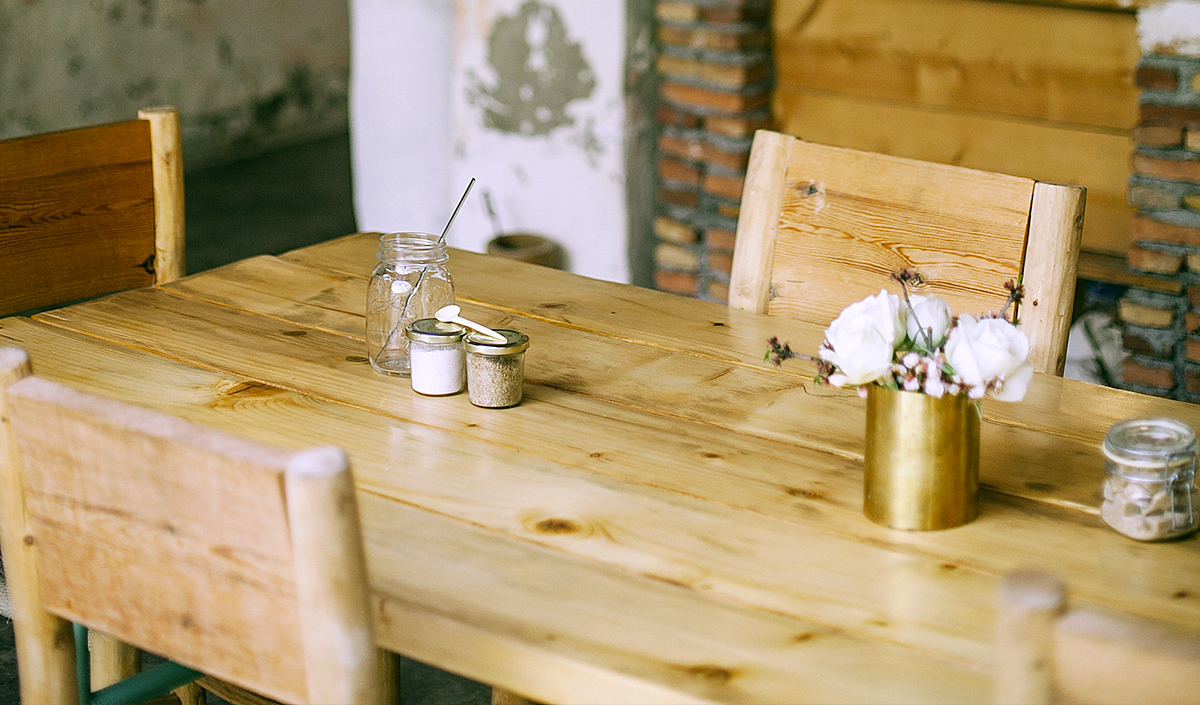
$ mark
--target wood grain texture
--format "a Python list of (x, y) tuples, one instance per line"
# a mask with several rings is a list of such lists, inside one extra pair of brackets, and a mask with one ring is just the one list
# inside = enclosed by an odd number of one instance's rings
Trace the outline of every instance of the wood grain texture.
[(1075, 293), (1079, 250), (1084, 222), (1085, 190), (1079, 187), (1038, 182), (1034, 188), (1030, 217), (1028, 238), (1023, 265), (1022, 280), (1026, 295), (1016, 310), (1021, 327), (1030, 340), (1030, 362), (1036, 370), (1058, 375), (1063, 372)]
[[(481, 421), (462, 399), (430, 405), (396, 392), (394, 384), (353, 361), (362, 342), (309, 329), (302, 337), (277, 320), (247, 316), (230, 309), (164, 300), (161, 306), (135, 314), (128, 305), (102, 313), (101, 301), (44, 317), (113, 341), (148, 341), (148, 330), (173, 331), (155, 341), (155, 351), (279, 386), (311, 390), (344, 404), (367, 405), (377, 412), (439, 425), (467, 435), (519, 444), (524, 453), (557, 461), (567, 460), (591, 471), (721, 502), (870, 542), (880, 537), (863, 535), (861, 508), (861, 402), (854, 396), (817, 397), (792, 382), (779, 386), (778, 373), (739, 370), (618, 341), (586, 339), (577, 332), (520, 326), (556, 357), (528, 358), (526, 394), (531, 403)], [(1120, 600), (1121, 607), (1188, 620), (1194, 606), (1128, 584), (1132, 576), (1107, 563), (1129, 548), (1127, 540), (1106, 530), (1096, 516), (1057, 508), (1065, 506), (1094, 509), (1103, 468), (1095, 449), (1103, 433), (1077, 445), (1052, 435), (984, 425), (982, 474), (1021, 493), (1041, 492), (1044, 507), (989, 494), (990, 519), (953, 532), (905, 539), (933, 558), (996, 572), (1007, 570), (1018, 555), (1045, 567), (1067, 565), (1082, 594)], [(1186, 566), (1194, 560), (1185, 547), (1162, 547), (1177, 561), (1161, 579), (1174, 583), (1191, 583)], [(1078, 469), (1078, 484), (1071, 485), (1056, 466), (1053, 481), (1048, 481), (1044, 459), (1050, 455)], [(589, 383), (563, 371), (586, 351), (594, 379)], [(129, 292), (107, 300), (158, 297), (164, 292)], [(1114, 597), (1114, 583), (1133, 589), (1138, 596)], [(822, 443), (837, 455), (804, 450), (811, 443)], [(629, 417), (629, 424), (610, 425), (604, 419)], [(1046, 527), (1054, 524), (1056, 540), (1047, 540)], [(548, 440), (542, 429), (555, 427), (555, 440)], [(63, 318), (87, 308), (87, 316)], [(849, 451), (830, 447), (830, 437)], [(1039, 516), (1031, 525), (1020, 517)], [(1004, 479), (1025, 472), (1021, 480)]]
[(140, 652), (135, 648), (123, 643), (108, 635), (91, 630), (88, 636), (91, 673), (91, 684), (93, 691), (96, 691), (130, 677), (140, 671)]
[(193, 426), (177, 419), (75, 391), (32, 376), (9, 388), (10, 411), (24, 470), (25, 493), (37, 553), (41, 592), (47, 611), (246, 687), (295, 701), (306, 700), (301, 640), (296, 628), (298, 613), (290, 543), (280, 483), (287, 456), (277, 451)]
[(1127, 130), (1137, 122), (1138, 89), (1132, 83), (1139, 56), (1134, 13), (1015, 3), (942, 0), (783, 0), (774, 4), (774, 44), (778, 66), (777, 83), (783, 89), (816, 89), (912, 104), (1007, 115), (1059, 123)]
[(1053, 702), (1055, 661), (1055, 624), (1066, 608), (1066, 589), (1063, 583), (1049, 574), (1021, 569), (1005, 575), (999, 590), (999, 613), (997, 623), (997, 676), (994, 702), (1027, 705), (1048, 705)]
[[(584, 703), (608, 693), (620, 695), (604, 702), (694, 702), (700, 700), (827, 701), (840, 692), (859, 693), (858, 699), (882, 699), (881, 685), (860, 683), (862, 673), (877, 674), (882, 684), (906, 667), (926, 674), (927, 684), (886, 688), (892, 699), (942, 701), (985, 687), (986, 678), (938, 659), (857, 637), (846, 637), (805, 620), (752, 611), (682, 586), (664, 576), (693, 573), (682, 565), (666, 574), (643, 558), (634, 574), (664, 575), (633, 580), (631, 588), (612, 589), (631, 578), (628, 568), (604, 567), (596, 558), (634, 541), (632, 535), (606, 550), (603, 532), (540, 531), (536, 527), (562, 491), (544, 486), (557, 464), (549, 460), (530, 462), (528, 453), (506, 452), (500, 457), (486, 440), (468, 443), (452, 432), (438, 448), (457, 455), (443, 466), (432, 454), (410, 473), (392, 459), (394, 451), (434, 439), (427, 428), (405, 425), (376, 414), (229, 379), (178, 362), (128, 349), (73, 338), (78, 344), (114, 366), (102, 376), (59, 366), (65, 332), (6, 320), (3, 333), (21, 328), (47, 371), (65, 372), (73, 383), (187, 414), (210, 426), (242, 429), (294, 447), (333, 437), (363, 439), (354, 458), (373, 585), (384, 604), (378, 627), (382, 644), (483, 680), (509, 686), (548, 702), (580, 702), (580, 690), (572, 677), (587, 673)], [(618, 495), (609, 494), (608, 509), (579, 507), (595, 526), (611, 525), (613, 538), (646, 531), (646, 548), (669, 546), (674, 540), (661, 535), (660, 521), (621, 528), (607, 517), (620, 506)], [(493, 529), (444, 515), (473, 513), (485, 477), (498, 488), (519, 480), (503, 492), (505, 505), (485, 520)], [(436, 503), (434, 513), (412, 507), (413, 503), (428, 504), (428, 492), (419, 485), (436, 479), (445, 470), (457, 474), (452, 496)], [(496, 650), (465, 648), (461, 636), (469, 624), (492, 625), (502, 636)], [(563, 558), (564, 546), (595, 546), (556, 571), (550, 587), (535, 575)], [(591, 636), (568, 638), (580, 620), (608, 627)], [(828, 656), (815, 650), (811, 667), (795, 661), (815, 642), (831, 646)], [(820, 676), (821, 670), (859, 662), (866, 671)], [(811, 683), (812, 694), (783, 697), (799, 678)], [(516, 627), (533, 605), (541, 626)], [(561, 608), (547, 609), (548, 596), (570, 597)], [(401, 475), (417, 483), (410, 492), (392, 482)], [(438, 624), (449, 618), (453, 629), (425, 629), (431, 618)], [(823, 598), (811, 604), (817, 613), (830, 610)], [(713, 549), (707, 545), (687, 549), (700, 557)], [(321, 421), (310, 426), (301, 420), (314, 412)], [(808, 635), (798, 647), (788, 642), (794, 635)], [(37, 330), (56, 338), (37, 343)], [(533, 546), (529, 538), (543, 537), (544, 547)], [(575, 586), (560, 594), (552, 585)], [(780, 536), (780, 550), (794, 542)], [(763, 663), (756, 654), (764, 648), (769, 654)], [(482, 566), (464, 556), (484, 558)], [(543, 592), (527, 590), (540, 583)], [(667, 627), (652, 627), (660, 618)]]
[(797, 140), (792, 144), (778, 224), (771, 283), (775, 294), (766, 311), (826, 326), (848, 305), (886, 289), (897, 293), (900, 287), (889, 280), (891, 273), (903, 269), (916, 270), (924, 281), (913, 293), (939, 295), (955, 313), (980, 314), (1001, 309), (1007, 294), (1003, 283), (1020, 278), (1034, 182), (1028, 180), (948, 166), (824, 146)]
[(9, 313), (154, 283), (149, 269), (155, 252), (154, 206), (149, 129), (147, 122), (136, 120), (128, 122), (0, 141), (0, 262), (4, 268), (0, 281), (0, 313)]
[(172, 107), (155, 107), (138, 111), (139, 119), (149, 122), (152, 159), (155, 229), (155, 252), (154, 275), (156, 285), (180, 279), (185, 273), (185, 226), (183, 160), (178, 110)]
[(778, 216), (787, 186), (785, 177), (794, 140), (791, 136), (759, 129), (755, 136), (742, 197), (728, 303), (733, 308), (759, 313), (766, 313), (771, 296), (771, 274), (780, 221)]
[(1129, 245), (1133, 209), (1126, 204), (1126, 183), (1129, 177), (1130, 137), (1125, 131), (1070, 129), (1058, 124), (1003, 117), (812, 90), (779, 89), (773, 96), (773, 112), (780, 130), (814, 142), (1020, 176), (1048, 182), (1080, 185), (1088, 190), (1088, 212), (1083, 239), (1083, 249), (1124, 254)]
[(13, 611), (13, 625), (16, 648), (21, 655), (17, 663), (21, 702), (30, 705), (68, 705), (78, 702), (73, 629), (70, 624), (47, 611), (39, 591), (38, 578), (39, 570), (29, 513), (24, 499), (23, 468), (12, 428), (7, 389), (32, 374), (27, 352), (17, 347), (0, 347), (0, 548), (3, 552), (5, 579)]

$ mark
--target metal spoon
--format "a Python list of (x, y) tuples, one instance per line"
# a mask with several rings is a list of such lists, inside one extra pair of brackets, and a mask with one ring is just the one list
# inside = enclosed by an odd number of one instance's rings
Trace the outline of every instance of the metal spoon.
[(476, 331), (502, 344), (507, 342), (506, 338), (497, 332), (481, 324), (471, 321), (460, 316), (461, 310), (460, 306), (451, 304), (439, 309), (435, 312), (435, 317), (438, 321), (458, 324)]

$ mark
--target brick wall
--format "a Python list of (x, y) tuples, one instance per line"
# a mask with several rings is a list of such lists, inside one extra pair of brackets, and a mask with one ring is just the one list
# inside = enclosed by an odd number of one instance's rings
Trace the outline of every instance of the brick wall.
[(659, 102), (657, 113), (659, 186), (654, 231), (655, 286), (662, 290), (722, 302), (726, 301), (740, 198), (754, 130), (770, 126), (769, 98), (773, 69), (770, 53), (769, 0), (659, 0), (656, 5), (658, 46)]
[(1133, 245), (1128, 252), (1129, 268), (1156, 275), (1162, 286), (1156, 289), (1130, 288), (1118, 303), (1126, 347), (1133, 355), (1123, 364), (1123, 386), (1132, 390), (1200, 402), (1200, 59), (1170, 55), (1149, 54), (1141, 58), (1135, 78), (1142, 90), (1138, 125), (1133, 132), (1136, 145), (1128, 191), (1129, 204), (1139, 209), (1132, 226)]

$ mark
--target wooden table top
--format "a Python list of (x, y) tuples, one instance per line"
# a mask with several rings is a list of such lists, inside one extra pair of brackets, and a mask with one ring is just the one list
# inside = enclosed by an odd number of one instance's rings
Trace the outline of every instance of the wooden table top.
[(984, 403), (981, 516), (969, 525), (944, 532), (900, 533), (871, 524), (861, 513), (864, 402), (854, 394), (814, 386), (810, 364), (791, 360), (778, 370), (763, 360), (767, 337), (778, 334), (799, 351), (815, 351), (823, 331), (799, 323), (457, 250), (449, 262), (465, 314), (491, 327), (515, 328), (530, 335), (525, 402), (509, 410), (477, 409), (465, 397), (427, 398), (413, 393), (405, 380), (375, 374), (365, 359), (363, 311), (377, 237), (361, 233), (274, 257), (256, 257), (154, 289), (135, 290), (36, 316), (0, 320), (0, 343), (25, 347), (39, 376), (285, 446), (342, 445), (352, 457), (383, 647), (548, 702), (961, 702), (990, 700), (995, 592), (1000, 574), (1019, 566), (1046, 569), (1064, 578), (1076, 603), (1200, 629), (1200, 550), (1195, 537), (1171, 543), (1139, 544), (1108, 529), (1097, 515), (1104, 467), (1098, 445), (1111, 422), (1134, 416), (1174, 416), (1200, 429), (1200, 407), (1039, 375), (1022, 403)]

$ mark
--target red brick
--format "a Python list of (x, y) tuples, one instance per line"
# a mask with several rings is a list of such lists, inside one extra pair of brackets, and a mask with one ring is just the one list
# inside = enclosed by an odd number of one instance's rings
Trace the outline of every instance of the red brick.
[(656, 10), (656, 15), (659, 20), (681, 22), (694, 22), (698, 20), (701, 15), (699, 7), (692, 2), (674, 1), (667, 1), (661, 0), (657, 3)]
[(1124, 348), (1130, 352), (1159, 359), (1165, 359), (1169, 360), (1173, 359), (1174, 350), (1172, 346), (1166, 350), (1160, 351), (1156, 349), (1153, 342), (1135, 332), (1133, 328), (1127, 328), (1122, 335), (1122, 341)]
[(1143, 88), (1166, 90), (1177, 90), (1179, 82), (1178, 71), (1173, 69), (1145, 66), (1141, 66), (1136, 69), (1135, 77), (1136, 85)]
[(710, 270), (721, 273), (727, 276), (731, 275), (733, 260), (731, 253), (717, 252), (709, 252), (707, 258), (706, 263)]
[(660, 240), (683, 244), (687, 244), (697, 242), (697, 230), (690, 225), (664, 216), (655, 218), (653, 225), (654, 233)]
[(697, 207), (699, 201), (698, 194), (692, 190), (670, 188), (663, 185), (659, 190), (659, 200), (664, 203), (691, 208)]
[(659, 159), (659, 174), (664, 179), (694, 185), (699, 185), (701, 180), (701, 169), (696, 164), (669, 159)]
[(740, 216), (740, 209), (739, 205), (723, 203), (718, 203), (717, 208), (718, 214), (724, 217), (736, 219)]
[(1194, 311), (1190, 311), (1185, 314), (1185, 323), (1186, 329), (1189, 334), (1200, 334), (1200, 314)]
[(656, 119), (659, 125), (670, 125), (685, 128), (695, 128), (700, 126), (702, 119), (699, 115), (683, 111), (671, 106), (665, 105), (659, 105), (656, 110)]
[(1189, 303), (1194, 307), (1200, 308), (1200, 286), (1192, 285), (1187, 287), (1187, 295)]
[(1163, 189), (1142, 185), (1131, 185), (1128, 190), (1128, 203), (1137, 208), (1153, 210), (1177, 210), (1180, 205), (1180, 198), (1169, 191)]
[(720, 23), (753, 22), (766, 20), (767, 16), (767, 5), (758, 5), (756, 6), (705, 6), (700, 8), (700, 19), (705, 22)]
[(658, 32), (659, 40), (662, 44), (687, 47), (692, 46), (694, 39), (694, 32), (690, 29), (682, 28), (665, 25), (660, 25)]
[(654, 261), (657, 267), (681, 270), (695, 270), (699, 264), (699, 255), (690, 249), (667, 243), (661, 243), (655, 248)]
[(1200, 160), (1176, 160), (1156, 158), (1141, 154), (1135, 153), (1132, 161), (1133, 171), (1140, 174), (1171, 180), (1184, 180), (1200, 183)]
[(755, 110), (767, 104), (767, 92), (746, 93), (716, 90), (665, 81), (660, 86), (660, 97), (672, 103), (697, 106), (730, 112), (738, 112)]
[(698, 28), (683, 28), (663, 24), (659, 26), (658, 36), (661, 43), (671, 46), (731, 51), (736, 50), (757, 49), (767, 46), (770, 34), (764, 29), (745, 30), (738, 28), (725, 28), (718, 25)]
[(712, 249), (721, 251), (730, 252), (734, 250), (736, 239), (736, 233), (725, 229), (709, 229), (705, 231), (705, 238), (707, 246)]
[(1142, 146), (1159, 147), (1173, 147), (1183, 145), (1183, 126), (1159, 125), (1140, 125), (1134, 128), (1133, 135), (1134, 142)]
[(709, 173), (704, 176), (703, 183), (704, 190), (712, 194), (735, 200), (741, 199), (745, 176), (729, 176)]
[(1200, 393), (1200, 372), (1185, 372), (1185, 382), (1187, 391), (1194, 393)]
[(655, 287), (660, 290), (690, 296), (694, 296), (698, 291), (698, 283), (696, 274), (680, 272), (655, 271)]
[(1186, 339), (1186, 358), (1191, 361), (1196, 362), (1200, 362), (1200, 339)]
[(1135, 245), (1130, 247), (1127, 253), (1127, 263), (1132, 269), (1148, 272), (1162, 274), (1177, 274), (1183, 266), (1184, 259), (1183, 255), (1174, 255), (1144, 248)]
[(732, 137), (746, 137), (752, 135), (756, 130), (769, 128), (771, 124), (769, 115), (763, 114), (756, 116), (708, 116), (704, 118), (704, 128), (711, 132)]
[(733, 170), (745, 170), (748, 164), (749, 150), (738, 150), (734, 151), (726, 150), (713, 143), (705, 142), (702, 148), (702, 160), (707, 163)]
[(1175, 125), (1187, 127), (1200, 127), (1200, 108), (1194, 107), (1165, 105), (1149, 103), (1144, 103), (1139, 106), (1139, 122), (1143, 124), (1158, 124)]
[(699, 161), (703, 155), (703, 145), (699, 140), (689, 139), (668, 134), (662, 134), (659, 140), (659, 149), (661, 153)]
[(1168, 390), (1174, 388), (1174, 370), (1170, 368), (1162, 368), (1145, 365), (1134, 359), (1130, 358), (1123, 362), (1123, 380), (1128, 383)]
[(1135, 214), (1131, 227), (1131, 237), (1134, 241), (1145, 240), (1196, 245), (1200, 244), (1200, 230), (1193, 228), (1166, 223)]
[(718, 281), (711, 281), (707, 287), (707, 292), (709, 297), (718, 301), (727, 302), (729, 297), (729, 284)]

